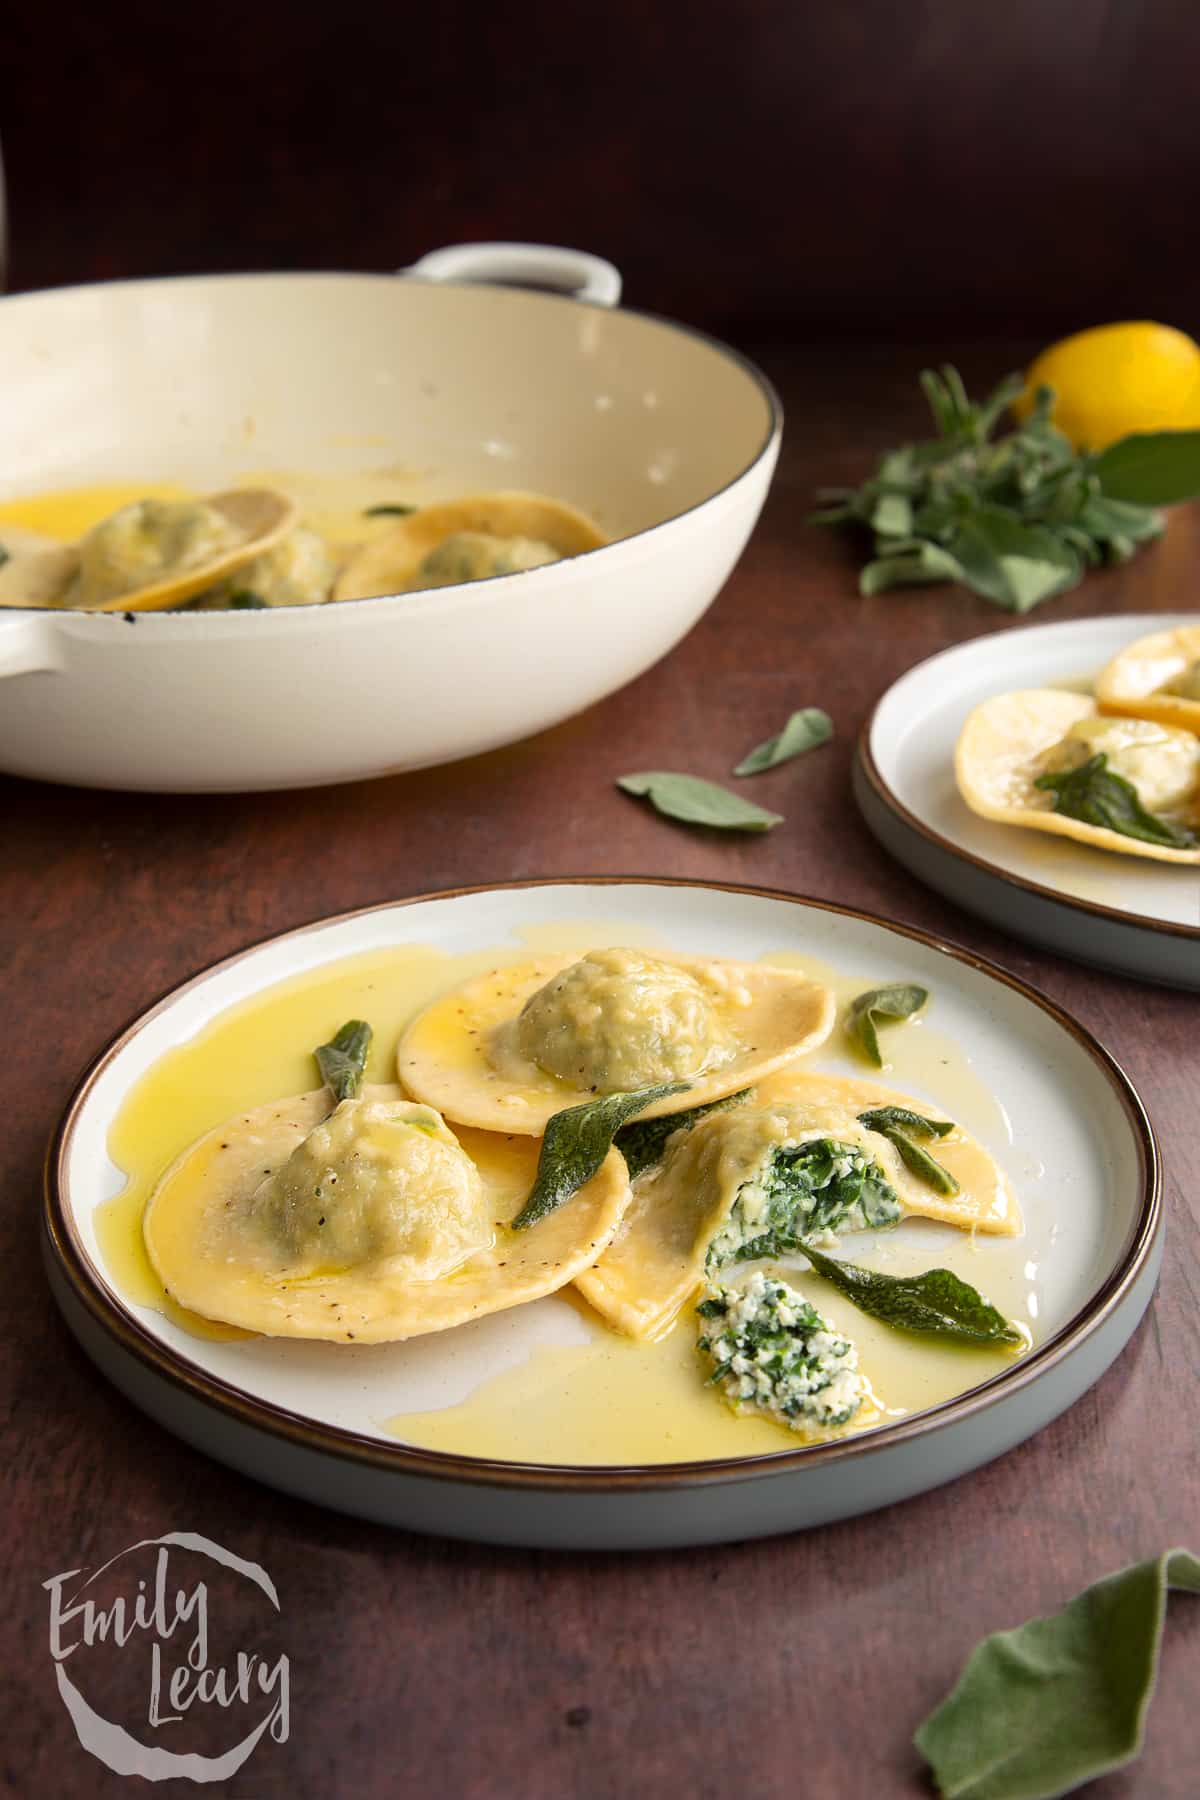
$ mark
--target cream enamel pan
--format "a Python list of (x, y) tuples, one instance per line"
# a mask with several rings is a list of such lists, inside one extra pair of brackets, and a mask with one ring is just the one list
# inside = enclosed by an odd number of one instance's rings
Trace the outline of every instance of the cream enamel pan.
[[(590, 512), (612, 542), (565, 562), (431, 592), (268, 611), (98, 615), (29, 608), (0, 614), (0, 770), (92, 786), (169, 791), (242, 791), (340, 782), (435, 764), (491, 749), (551, 725), (628, 682), (673, 648), (711, 602), (732, 570), (760, 512), (778, 453), (783, 417), (770, 383), (743, 357), (697, 332), (615, 307), (620, 280), (610, 266), (568, 252), (487, 246), (435, 255), (407, 276), (344, 274), (233, 275), (99, 285), (9, 297), (0, 303), (0, 499), (86, 484), (159, 478), (209, 492), (249, 469), (345, 474), (399, 465), (432, 474), (445, 490), (533, 489)], [(581, 280), (584, 299), (485, 283), (486, 278)]]
[[(460, 890), (362, 910), (271, 939), (207, 970), (151, 1007), (104, 1050), (82, 1078), (49, 1149), (44, 1214), (46, 1263), (55, 1298), (88, 1356), (132, 1401), (176, 1435), (246, 1475), (341, 1511), (436, 1534), (547, 1547), (630, 1548), (740, 1539), (806, 1527), (885, 1506), (955, 1478), (1020, 1444), (1076, 1401), (1121, 1352), (1150, 1300), (1161, 1256), (1162, 1212), (1158, 1151), (1141, 1101), (1118, 1065), (1077, 1021), (1035, 990), (965, 950), (843, 908), (764, 890), (634, 878), (584, 878)], [(124, 1301), (106, 1276), (91, 1216), (117, 1181), (106, 1154), (107, 1129), (130, 1088), (164, 1051), (225, 1009), (287, 975), (408, 940), (456, 947), (502, 945), (531, 924), (598, 919), (658, 930), (680, 949), (753, 957), (791, 945), (875, 984), (886, 977), (927, 983), (946, 1031), (970, 1039), (973, 1066), (1014, 1120), (1014, 1141), (995, 1150), (1026, 1170), (1019, 1183), (1027, 1218), (1055, 1227), (1042, 1336), (1029, 1356), (962, 1395), (842, 1442), (729, 1461), (637, 1467), (582, 1467), (497, 1461), (409, 1447), (374, 1426), (391, 1378), (375, 1402), (359, 1397), (375, 1366), (365, 1352), (321, 1400), (305, 1364), (269, 1349), (197, 1341), (151, 1311)]]

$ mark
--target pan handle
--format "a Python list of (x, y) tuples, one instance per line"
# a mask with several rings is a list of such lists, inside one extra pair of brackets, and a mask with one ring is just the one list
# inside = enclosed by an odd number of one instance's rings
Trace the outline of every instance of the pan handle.
[(14, 612), (7, 617), (0, 615), (0, 677), (39, 672), (55, 672), (61, 667), (53, 637), (42, 612), (31, 610)]
[(485, 242), (450, 246), (432, 251), (401, 273), (433, 281), (483, 283), (545, 289), (605, 308), (617, 307), (621, 298), (622, 278), (614, 264), (593, 254), (564, 247), (513, 242)]

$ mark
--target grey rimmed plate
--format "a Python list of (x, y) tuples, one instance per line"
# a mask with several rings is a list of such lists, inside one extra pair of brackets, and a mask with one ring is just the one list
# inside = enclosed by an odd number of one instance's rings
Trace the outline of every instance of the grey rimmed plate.
[[(740, 1539), (810, 1526), (878, 1508), (955, 1478), (1017, 1445), (1077, 1400), (1121, 1352), (1150, 1299), (1161, 1254), (1161, 1209), (1155, 1141), (1140, 1101), (1118, 1066), (1078, 1023), (1030, 988), (965, 951), (851, 911), (767, 891), (679, 882), (585, 879), (464, 890), (371, 908), (278, 936), (205, 971), (148, 1010), (101, 1054), (82, 1079), (50, 1149), (44, 1219), (47, 1269), (56, 1299), (87, 1355), (131, 1400), (172, 1432), (226, 1464), (282, 1490), (352, 1514), (415, 1530), (509, 1544), (626, 1549)], [(991, 1123), (970, 1121), (1011, 1174), (1025, 1207), (1030, 1259), (1040, 1262), (1038, 1340), (1031, 1354), (964, 1395), (842, 1442), (720, 1462), (626, 1467), (583, 1467), (493, 1461), (408, 1447), (385, 1429), (406, 1378), (406, 1345), (354, 1347), (200, 1340), (122, 1295), (107, 1272), (95, 1230), (96, 1209), (123, 1184), (107, 1150), (110, 1126), (133, 1085), (167, 1050), (274, 983), (343, 958), (413, 941), (456, 951), (513, 946), (522, 928), (596, 920), (660, 936), (680, 950), (749, 959), (791, 948), (868, 984), (913, 980), (931, 989), (930, 1027), (969, 1048), (972, 1075), (991, 1094)], [(514, 1357), (511, 1331), (497, 1348), (486, 1319), (445, 1337), (478, 1334), (469, 1352), (482, 1378), (493, 1356)], [(834, 1044), (814, 1060), (824, 1068), (851, 1067)], [(435, 1389), (447, 1376), (427, 1355), (425, 1380)], [(404, 1410), (437, 1403), (410, 1392)], [(900, 1052), (892, 1080), (905, 1084)]]
[(1140, 636), (1195, 621), (1195, 614), (1113, 616), (1011, 629), (956, 646), (917, 664), (887, 690), (862, 730), (854, 770), (855, 795), (864, 820), (881, 845), (917, 877), (989, 923), (1065, 956), (1143, 980), (1200, 991), (1200, 869), (1106, 852), (1064, 837), (1008, 826), (976, 816), (958, 793), (953, 772), (954, 747), (968, 714), (981, 700), (1029, 686), (1087, 685), (1112, 657)]

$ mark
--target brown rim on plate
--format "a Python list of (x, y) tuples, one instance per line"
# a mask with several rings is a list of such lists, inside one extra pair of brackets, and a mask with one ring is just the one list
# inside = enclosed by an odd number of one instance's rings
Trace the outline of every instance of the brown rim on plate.
[[(904, 825), (928, 843), (998, 881), (1072, 911), (1081, 911), (1111, 922), (1186, 940), (1200, 941), (1200, 926), (1155, 919), (1078, 897), (1013, 873), (967, 849), (929, 826), (908, 809), (887, 783), (871, 750), (871, 737), (878, 713), (891, 690), (890, 686), (872, 707), (858, 733), (857, 754), (862, 773), (880, 802)], [(944, 652), (923, 660), (932, 662)], [(1070, 625), (1077, 621), (1059, 621)]]
[[(1025, 1386), (1059, 1362), (1103, 1325), (1141, 1274), (1153, 1250), (1162, 1221), (1160, 1158), (1150, 1121), (1125, 1071), (1088, 1031), (1046, 995), (986, 959), (914, 927), (892, 923), (867, 912), (770, 888), (672, 877), (602, 875), (527, 879), (470, 885), (349, 910), (261, 940), (211, 965), (169, 991), (115, 1036), (84, 1072), (47, 1147), (43, 1223), (48, 1253), (89, 1319), (123, 1350), (190, 1399), (233, 1418), (244, 1427), (284, 1439), (300, 1448), (381, 1470), (477, 1486), (581, 1493), (631, 1490), (671, 1490), (741, 1481), (884, 1451), (914, 1437), (964, 1421)], [(270, 944), (295, 940), (353, 919), (409, 906), (496, 892), (518, 892), (557, 887), (621, 887), (696, 889), (742, 895), (854, 918), (921, 944), (1006, 986), (1047, 1014), (1076, 1040), (1104, 1076), (1128, 1122), (1137, 1147), (1142, 1204), (1113, 1272), (1083, 1308), (1053, 1336), (1015, 1364), (965, 1393), (894, 1423), (833, 1442), (720, 1461), (641, 1465), (561, 1465), (495, 1460), (387, 1443), (350, 1430), (329, 1426), (242, 1392), (165, 1346), (108, 1294), (108, 1282), (85, 1250), (66, 1202), (66, 1162), (79, 1115), (102, 1072), (143, 1027), (185, 993)]]

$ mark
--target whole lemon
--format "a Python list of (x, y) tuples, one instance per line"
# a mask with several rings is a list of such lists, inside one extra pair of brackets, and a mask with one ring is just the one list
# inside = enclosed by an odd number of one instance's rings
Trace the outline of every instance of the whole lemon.
[(1114, 323), (1088, 329), (1055, 343), (1039, 355), (1027, 371), (1027, 390), (1013, 408), (1020, 418), (1028, 415), (1036, 388), (1044, 384), (1055, 389), (1054, 421), (1077, 448), (1098, 450), (1132, 432), (1200, 428), (1200, 345), (1178, 329), (1148, 321)]

